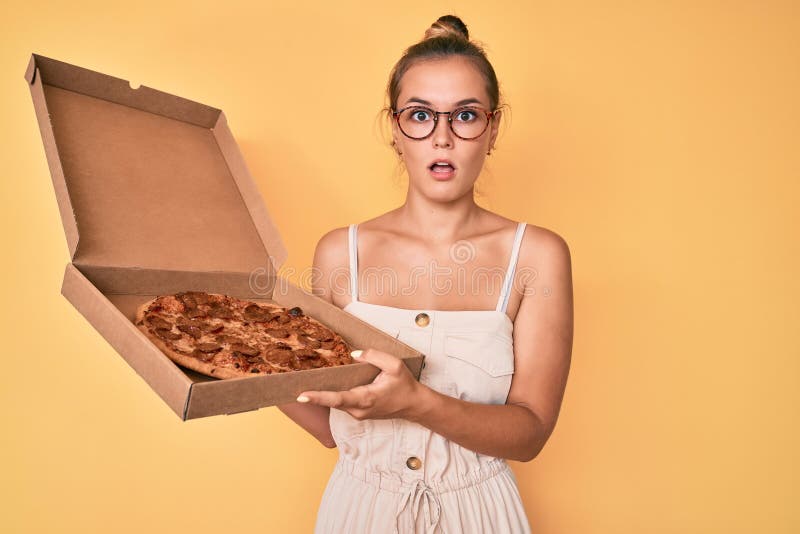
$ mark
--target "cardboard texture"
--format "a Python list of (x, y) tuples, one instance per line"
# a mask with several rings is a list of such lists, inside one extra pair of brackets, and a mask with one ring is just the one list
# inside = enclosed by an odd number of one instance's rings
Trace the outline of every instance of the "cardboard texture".
[(176, 365), (132, 324), (137, 306), (155, 296), (189, 290), (223, 293), (257, 302), (271, 302), (287, 307), (297, 307), (340, 334), (353, 349), (374, 347), (399, 356), (418, 380), (424, 355), (356, 317), (288, 282), (276, 274), (288, 255), (221, 110), (145, 87), (132, 89), (127, 81), (34, 54), (24, 76), (28, 81), (72, 261), (66, 265), (61, 292), (182, 420), (246, 411), (293, 401), (303, 390), (342, 390), (371, 382), (380, 371), (372, 365), (359, 363), (343, 366), (222, 380), (211, 378)]

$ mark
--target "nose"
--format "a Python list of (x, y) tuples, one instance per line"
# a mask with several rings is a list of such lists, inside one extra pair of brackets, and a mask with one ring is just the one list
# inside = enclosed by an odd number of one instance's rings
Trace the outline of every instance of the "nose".
[(435, 125), (434, 131), (432, 135), (432, 141), (435, 148), (451, 148), (453, 145), (453, 135), (446, 115), (444, 115), (439, 117), (439, 118)]

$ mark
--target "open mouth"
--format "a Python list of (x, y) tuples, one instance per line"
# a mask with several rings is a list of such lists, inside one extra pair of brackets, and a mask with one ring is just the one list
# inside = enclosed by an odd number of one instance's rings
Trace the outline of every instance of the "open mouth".
[(455, 168), (452, 164), (445, 162), (436, 162), (429, 166), (429, 170), (435, 173), (446, 174), (453, 172)]

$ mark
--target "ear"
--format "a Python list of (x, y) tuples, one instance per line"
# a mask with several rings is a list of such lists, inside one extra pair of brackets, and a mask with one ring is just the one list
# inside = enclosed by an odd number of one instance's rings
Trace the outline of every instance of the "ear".
[(398, 153), (402, 153), (402, 149), (400, 143), (401, 133), (396, 123), (397, 122), (392, 121), (392, 146)]
[(499, 131), (500, 120), (502, 115), (502, 111), (497, 111), (492, 115), (492, 120), (490, 126), (489, 149), (493, 149), (495, 144), (496, 139), (498, 135)]

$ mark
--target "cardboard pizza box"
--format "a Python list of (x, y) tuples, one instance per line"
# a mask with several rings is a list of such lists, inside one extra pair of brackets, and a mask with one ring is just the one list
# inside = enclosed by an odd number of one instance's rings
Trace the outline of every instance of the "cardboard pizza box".
[(30, 89), (72, 261), (66, 265), (61, 292), (182, 420), (235, 413), (293, 401), (303, 390), (342, 390), (371, 382), (379, 371), (375, 366), (359, 363), (343, 366), (221, 380), (208, 377), (174, 364), (133, 323), (136, 306), (158, 295), (193, 290), (222, 293), (258, 302), (272, 302), (287, 307), (297, 307), (340, 334), (353, 349), (374, 347), (399, 356), (418, 380), (424, 356), (399, 340), (280, 277), (277, 273), (288, 253), (268, 213), (221, 110), (143, 86), (133, 90), (127, 81), (34, 54), (24, 75)]

